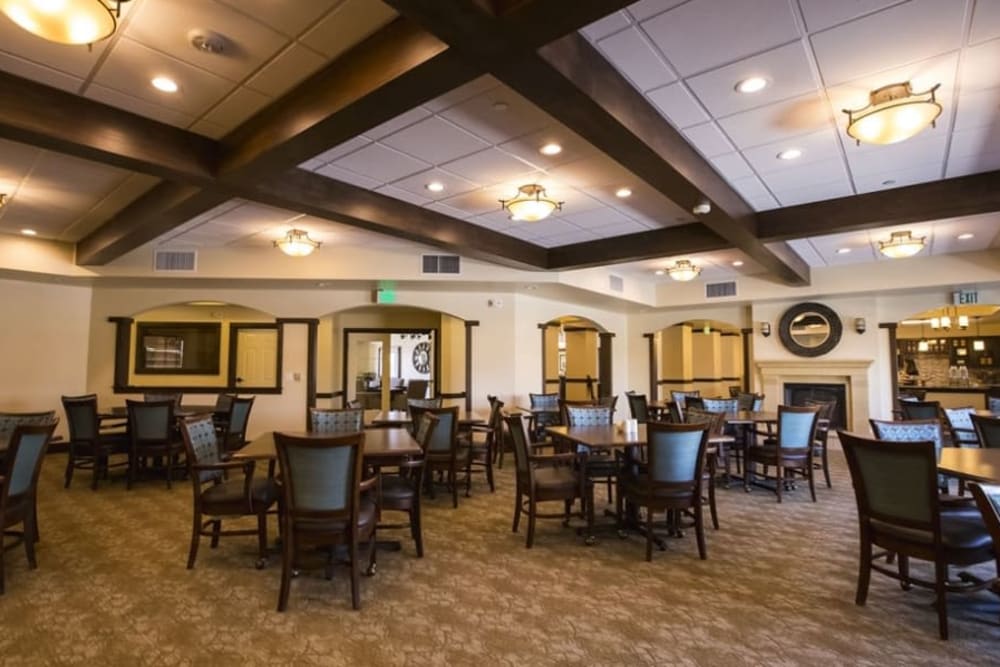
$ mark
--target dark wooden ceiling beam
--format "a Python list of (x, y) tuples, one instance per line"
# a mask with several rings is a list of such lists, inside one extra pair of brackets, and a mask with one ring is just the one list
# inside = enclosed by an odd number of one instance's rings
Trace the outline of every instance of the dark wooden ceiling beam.
[(731, 247), (729, 242), (699, 223), (686, 224), (606, 239), (585, 242), (549, 249), (549, 268), (561, 270), (583, 268), (621, 262), (660, 258), (667, 256), (717, 251)]
[(190, 183), (209, 183), (213, 177), (220, 154), (219, 145), (211, 139), (60, 90), (37, 83), (0, 71), (0, 137), (10, 140), (125, 169)]
[(763, 240), (770, 242), (928, 221), (1000, 211), (1000, 170), (857, 195), (758, 212), (758, 233)]

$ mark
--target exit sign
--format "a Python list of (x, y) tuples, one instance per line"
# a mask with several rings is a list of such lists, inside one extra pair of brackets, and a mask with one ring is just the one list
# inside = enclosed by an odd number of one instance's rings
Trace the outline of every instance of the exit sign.
[(953, 305), (965, 305), (978, 304), (978, 292), (974, 290), (961, 290), (953, 293)]

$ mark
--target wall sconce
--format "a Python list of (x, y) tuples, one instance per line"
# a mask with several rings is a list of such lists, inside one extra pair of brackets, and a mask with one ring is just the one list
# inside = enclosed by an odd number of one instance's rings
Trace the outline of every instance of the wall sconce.
[(855, 318), (854, 323), (855, 329), (858, 334), (863, 334), (866, 330), (866, 321), (864, 317)]
[(765, 321), (760, 323), (760, 332), (763, 337), (769, 337), (771, 334), (771, 327), (770, 323)]

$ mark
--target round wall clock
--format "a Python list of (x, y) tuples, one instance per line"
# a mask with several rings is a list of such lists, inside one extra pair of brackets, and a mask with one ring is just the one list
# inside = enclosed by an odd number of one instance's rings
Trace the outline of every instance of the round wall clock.
[(413, 351), (412, 361), (414, 369), (420, 373), (429, 373), (430, 367), (430, 354), (431, 350), (429, 342), (420, 342), (415, 347)]

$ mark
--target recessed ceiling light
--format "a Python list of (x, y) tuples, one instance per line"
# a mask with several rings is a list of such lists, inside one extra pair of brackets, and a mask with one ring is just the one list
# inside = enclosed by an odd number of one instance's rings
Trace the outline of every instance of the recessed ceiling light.
[(762, 77), (751, 77), (740, 81), (736, 84), (735, 88), (738, 92), (747, 94), (759, 92), (768, 86), (768, 81)]
[(178, 84), (173, 79), (163, 76), (159, 76), (151, 79), (151, 84), (159, 91), (169, 93), (174, 93), (178, 91)]
[(660, 276), (665, 275), (666, 271), (662, 269), (661, 269), (654, 271), (655, 275), (656, 275)]
[(540, 151), (543, 155), (552, 156), (556, 155), (562, 152), (562, 146), (556, 143), (548, 143), (540, 148)]
[(736, 267), (740, 267), (744, 265), (744, 262), (741, 260), (736, 260), (732, 262), (732, 266)]
[(632, 195), (632, 190), (626, 187), (622, 187), (615, 191), (616, 197), (621, 198), (626, 198)]
[(803, 153), (800, 149), (796, 148), (791, 148), (782, 151), (777, 154), (776, 158), (783, 160), (793, 160), (801, 157)]
[(28, 236), (35, 236), (37, 235), (37, 231), (33, 229), (26, 228), (21, 230), (21, 234)]
[(850, 253), (853, 249), (846, 247), (842, 247), (837, 249), (837, 254), (846, 254)]
[(444, 184), (438, 181), (434, 181), (429, 183), (424, 187), (431, 192), (442, 192), (445, 188)]
[(962, 233), (957, 236), (958, 241), (959, 240), (966, 240), (970, 239), (974, 237), (974, 233)]

